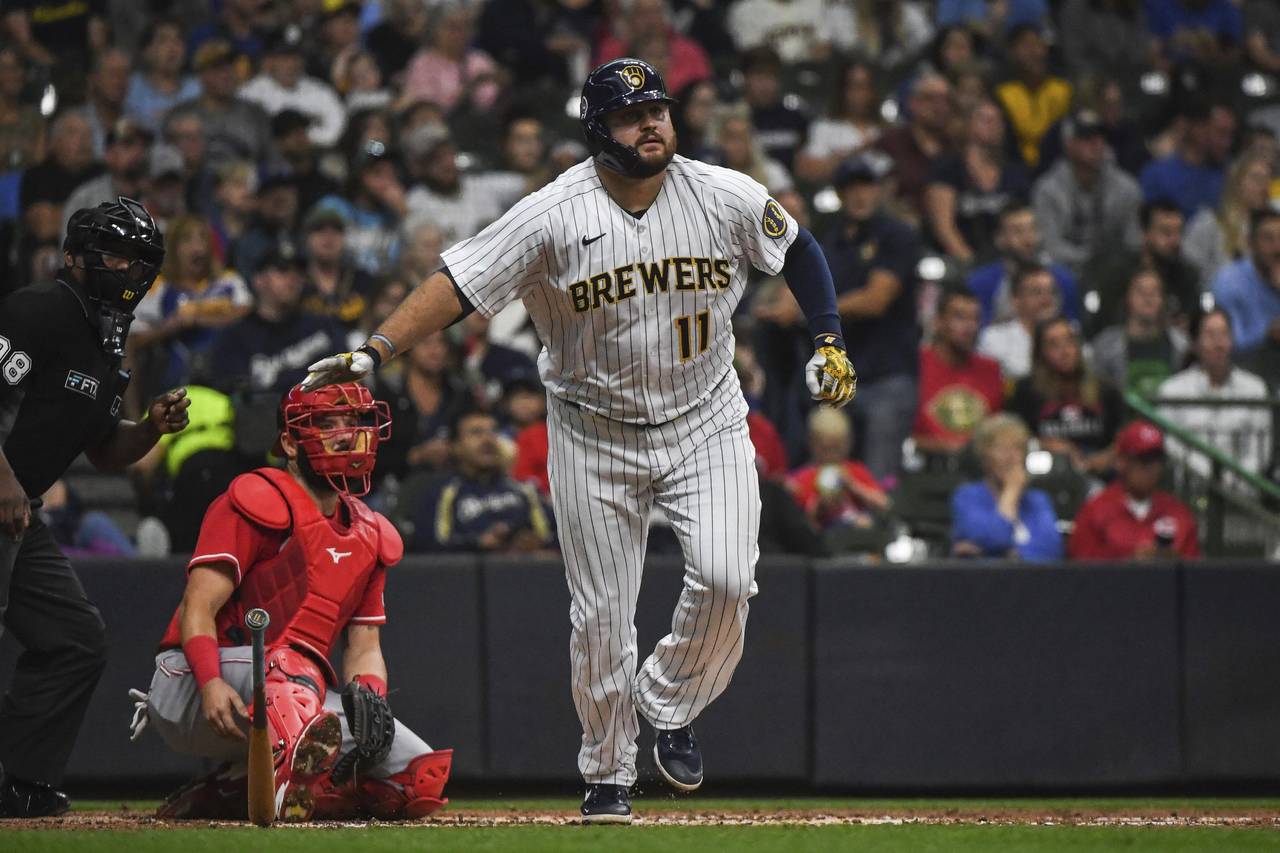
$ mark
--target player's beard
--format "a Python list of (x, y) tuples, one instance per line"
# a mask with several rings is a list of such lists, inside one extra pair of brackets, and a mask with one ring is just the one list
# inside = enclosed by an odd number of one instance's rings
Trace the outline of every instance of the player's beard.
[(658, 174), (667, 168), (676, 153), (676, 140), (674, 130), (670, 139), (662, 139), (663, 149), (661, 154), (645, 155), (636, 149), (639, 159), (637, 166), (632, 171), (631, 177), (638, 178), (648, 178)]
[[(334, 485), (327, 476), (318, 473), (311, 464), (308, 455), (300, 450), (296, 457), (295, 461), (299, 472), (309, 488), (317, 496), (336, 492)], [(335, 474), (334, 479), (343, 483), (343, 478)]]

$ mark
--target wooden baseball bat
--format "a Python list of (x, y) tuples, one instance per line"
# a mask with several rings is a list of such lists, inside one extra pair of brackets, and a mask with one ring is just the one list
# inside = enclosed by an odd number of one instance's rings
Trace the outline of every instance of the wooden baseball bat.
[(254, 608), (245, 615), (245, 623), (251, 632), (253, 669), (253, 717), (248, 750), (248, 814), (251, 822), (262, 827), (270, 826), (275, 817), (274, 763), (267, 721), (265, 691), (265, 658), (264, 639), (270, 616), (264, 609)]

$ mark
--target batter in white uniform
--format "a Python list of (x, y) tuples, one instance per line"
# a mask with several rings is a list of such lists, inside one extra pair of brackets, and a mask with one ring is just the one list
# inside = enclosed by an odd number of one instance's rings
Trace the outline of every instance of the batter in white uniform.
[[(491, 317), (514, 299), (522, 300), (544, 345), (538, 365), (549, 396), (550, 482), (571, 596), (573, 694), (583, 733), (578, 766), (589, 787), (581, 811), (588, 822), (627, 822), (632, 817), (628, 789), (636, 779), (638, 714), (658, 730), (654, 757), (661, 773), (676, 789), (694, 790), (703, 782), (702, 759), (690, 723), (725, 689), (741, 656), (749, 599), (754, 593), (760, 501), (745, 404), (733, 367), (732, 314), (744, 291), (750, 265), (771, 274), (783, 273), (807, 318), (816, 347), (805, 373), (813, 398), (838, 406), (853, 398), (857, 378), (845, 354), (829, 269), (816, 242), (758, 183), (739, 173), (679, 157), (664, 84), (655, 68), (630, 57), (605, 63), (588, 75), (580, 115), (594, 157), (569, 169), (551, 184), (521, 200), (494, 224), (443, 253), (444, 269), (428, 278), (360, 349), (313, 364), (305, 387), (357, 378), (473, 309)], [(687, 569), (671, 632), (638, 664), (634, 620), (651, 511), (660, 506), (681, 542)]]

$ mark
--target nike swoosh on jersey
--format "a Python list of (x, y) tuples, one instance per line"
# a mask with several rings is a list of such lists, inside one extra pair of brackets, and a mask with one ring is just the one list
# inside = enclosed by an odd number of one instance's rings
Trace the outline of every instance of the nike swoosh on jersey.
[(584, 247), (589, 245), (604, 237), (606, 232), (589, 239), (585, 234), (582, 238), (582, 244)]

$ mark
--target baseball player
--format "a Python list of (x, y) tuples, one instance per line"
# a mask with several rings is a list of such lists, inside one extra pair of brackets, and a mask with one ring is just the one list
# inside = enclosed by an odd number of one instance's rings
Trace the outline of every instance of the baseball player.
[(70, 804), (58, 787), (89, 701), (105, 663), (104, 623), (98, 610), (87, 598), (78, 576), (36, 511), (40, 498), (82, 452), (99, 469), (120, 470), (142, 458), (164, 434), (180, 431), (188, 424), (185, 390), (163, 393), (149, 404), (146, 416), (138, 423), (121, 419), (121, 404), (130, 375), (120, 367), (135, 308), (155, 280), (164, 256), (163, 239), (150, 215), (134, 200), (125, 198), (77, 211), (70, 217), (64, 247), (65, 264), (53, 281), (19, 289), (0, 302), (0, 622), (24, 648), (0, 711), (0, 817), (35, 817), (64, 813)]
[[(497, 222), (443, 253), (444, 268), (424, 281), (361, 348), (313, 364), (305, 388), (360, 378), (427, 335), (474, 310), (492, 316), (514, 299), (522, 300), (544, 345), (538, 366), (549, 395), (549, 476), (571, 598), (573, 696), (583, 730), (578, 766), (588, 786), (581, 813), (587, 822), (630, 822), (639, 714), (656, 730), (655, 761), (662, 776), (678, 790), (695, 790), (703, 781), (702, 756), (690, 724), (726, 687), (741, 655), (749, 599), (754, 593), (760, 506), (756, 468), (746, 422), (747, 408), (734, 369), (731, 318), (745, 288), (749, 265), (786, 278), (808, 320), (816, 350), (805, 371), (814, 399), (842, 406), (855, 394), (856, 376), (845, 354), (830, 272), (817, 243), (758, 183), (738, 173), (677, 156), (667, 93), (658, 71), (644, 61), (624, 57), (592, 70), (582, 91), (580, 118), (593, 157), (569, 169), (550, 185), (522, 199)], [(669, 633), (641, 663), (633, 623), (651, 512), (659, 506), (680, 540), (688, 569)]]
[[(208, 509), (188, 571), (187, 588), (161, 643), (149, 694), (131, 691), (138, 704), (133, 725), (135, 740), (149, 722), (171, 748), (228, 763), (174, 793), (159, 810), (160, 817), (246, 817), (247, 704), (252, 697), (252, 657), (243, 623), (245, 612), (261, 606), (272, 616), (266, 636), (266, 712), (274, 751), (278, 818), (290, 820), (371, 816), (387, 819), (422, 818), (441, 808), (453, 751), (435, 751), (392, 717), (386, 701), (387, 673), (379, 641), (386, 569), (400, 561), (404, 547), (393, 526), (356, 497), (368, 491), (378, 443), (390, 432), (387, 404), (374, 402), (366, 388), (351, 383), (309, 392), (291, 388), (282, 401), (277, 451), (288, 457), (287, 471), (265, 467), (238, 477)], [(342, 689), (329, 662), (330, 648), (345, 630)]]

